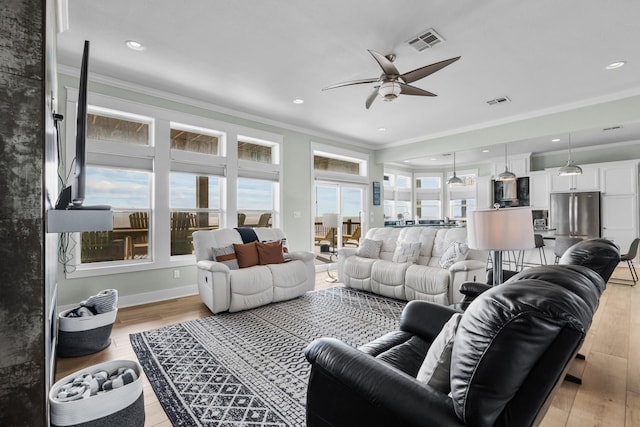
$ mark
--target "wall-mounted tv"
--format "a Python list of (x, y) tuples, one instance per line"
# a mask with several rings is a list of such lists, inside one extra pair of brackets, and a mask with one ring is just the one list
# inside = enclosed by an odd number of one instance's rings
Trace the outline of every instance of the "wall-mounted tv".
[(87, 111), (88, 107), (87, 102), (88, 68), (90, 45), (90, 41), (85, 41), (82, 59), (78, 93), (76, 131), (75, 154), (70, 182), (61, 192), (56, 205), (56, 209), (84, 209), (97, 210), (110, 209), (110, 205), (101, 205), (87, 206), (83, 205), (85, 197), (86, 171), (86, 144), (87, 122)]

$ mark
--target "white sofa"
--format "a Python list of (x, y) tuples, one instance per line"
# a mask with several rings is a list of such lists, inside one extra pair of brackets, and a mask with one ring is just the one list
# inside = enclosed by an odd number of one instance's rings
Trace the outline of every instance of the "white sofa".
[[(314, 253), (305, 251), (289, 253), (292, 260), (283, 264), (260, 265), (233, 270), (223, 263), (214, 261), (212, 249), (224, 247), (234, 243), (243, 244), (240, 234), (236, 229), (218, 229), (220, 230), (197, 231), (193, 233), (193, 239), (197, 264), (198, 293), (211, 312), (216, 313), (224, 311), (233, 312), (258, 307), (269, 303), (291, 299), (313, 289), (315, 284)], [(282, 240), (285, 236), (282, 230), (277, 228), (254, 228), (260, 242)]]
[[(462, 298), (458, 288), (465, 281), (483, 281), (486, 276), (486, 268), (487, 252), (469, 249), (466, 259), (456, 262), (447, 269), (440, 268), (440, 258), (453, 242), (467, 243), (467, 229), (463, 228), (406, 227), (402, 228), (386, 227), (369, 229), (364, 238), (382, 241), (381, 251), (377, 259), (361, 257), (356, 255), (357, 248), (343, 248), (338, 251), (338, 278), (348, 287), (368, 291), (385, 296), (405, 300), (421, 299), (447, 305), (460, 302)], [(421, 242), (419, 256), (416, 263), (399, 263), (391, 261), (398, 242)]]

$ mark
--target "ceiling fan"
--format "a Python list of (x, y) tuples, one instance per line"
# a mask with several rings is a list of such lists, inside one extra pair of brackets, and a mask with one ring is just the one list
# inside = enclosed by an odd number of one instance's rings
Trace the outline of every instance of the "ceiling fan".
[(366, 108), (369, 109), (376, 97), (376, 95), (380, 95), (385, 101), (391, 101), (396, 98), (401, 94), (407, 95), (428, 96), (438, 96), (433, 93), (408, 84), (414, 82), (434, 73), (460, 59), (460, 56), (435, 63), (401, 74), (393, 63), (395, 59), (395, 55), (391, 54), (385, 56), (373, 50), (368, 50), (382, 69), (383, 73), (377, 78), (373, 78), (357, 80), (339, 83), (328, 86), (321, 90), (327, 90), (352, 85), (374, 83), (378, 83), (367, 98), (365, 104)]

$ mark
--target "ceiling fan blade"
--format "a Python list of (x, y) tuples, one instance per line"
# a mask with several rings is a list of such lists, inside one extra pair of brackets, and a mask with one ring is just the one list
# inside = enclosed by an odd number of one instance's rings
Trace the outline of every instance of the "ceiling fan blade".
[(433, 93), (414, 86), (409, 85), (401, 83), (400, 84), (401, 90), (401, 94), (408, 95), (429, 96), (437, 96), (437, 95)]
[(416, 81), (436, 72), (447, 66), (460, 59), (462, 57), (458, 57), (452, 58), (439, 62), (425, 66), (403, 74), (400, 76), (406, 83), (410, 83)]
[(399, 71), (393, 63), (389, 59), (377, 52), (372, 50), (368, 50), (370, 53), (378, 63), (384, 72), (388, 76), (396, 76), (400, 75)]
[(375, 86), (373, 90), (369, 95), (366, 100), (365, 107), (366, 105), (366, 109), (369, 109), (373, 102), (376, 98), (378, 96), (378, 92), (379, 86)]
[(378, 82), (381, 79), (377, 78), (368, 78), (370, 79), (365, 79), (350, 81), (334, 84), (326, 87), (321, 90), (327, 90), (346, 86), (361, 84), (365, 84)]

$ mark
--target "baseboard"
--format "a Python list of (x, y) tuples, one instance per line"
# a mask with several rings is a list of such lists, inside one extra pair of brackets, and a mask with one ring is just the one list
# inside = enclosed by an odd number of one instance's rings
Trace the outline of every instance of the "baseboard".
[[(118, 300), (118, 308), (123, 308), (157, 302), (194, 295), (198, 294), (198, 289), (197, 284), (196, 284), (174, 288), (123, 296), (119, 295)], [(68, 304), (70, 305), (58, 306), (58, 313), (79, 306), (76, 304)]]

